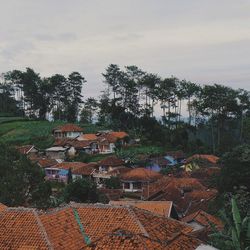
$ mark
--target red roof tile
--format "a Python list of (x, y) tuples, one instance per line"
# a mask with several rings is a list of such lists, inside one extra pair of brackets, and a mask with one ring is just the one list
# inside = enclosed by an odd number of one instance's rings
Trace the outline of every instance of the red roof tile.
[(182, 219), (183, 222), (189, 223), (193, 221), (194, 221), (205, 227), (208, 231), (211, 231), (212, 227), (211, 224), (212, 224), (219, 230), (223, 230), (223, 222), (218, 218), (214, 216), (209, 214), (202, 210), (198, 210), (198, 211), (187, 216)]
[(80, 167), (84, 167), (88, 165), (87, 163), (79, 162), (60, 162), (62, 163), (57, 163), (54, 167), (56, 168), (63, 169), (67, 170), (71, 168), (71, 170), (72, 170), (76, 169)]
[(51, 167), (59, 163), (54, 159), (42, 158), (43, 159), (38, 159), (37, 162), (38, 165), (43, 168)]
[(124, 139), (124, 138), (129, 136), (126, 132), (120, 131), (122, 132), (110, 132), (110, 134), (116, 138), (120, 139)]
[(129, 171), (128, 172), (121, 175), (121, 180), (124, 181), (135, 181), (150, 182), (155, 181), (160, 178), (162, 177), (162, 175), (154, 171), (149, 170), (144, 168), (136, 168)]
[(119, 157), (114, 156), (110, 156), (108, 157), (107, 157), (100, 161), (99, 164), (101, 166), (112, 166), (112, 167), (116, 166), (120, 166), (124, 165), (125, 162), (121, 159), (117, 158)]
[(93, 141), (97, 140), (97, 135), (95, 134), (83, 134), (77, 138), (79, 141), (85, 140), (84, 141), (86, 140), (87, 141)]
[(66, 125), (62, 125), (57, 127), (53, 129), (53, 131), (56, 130), (60, 130), (62, 132), (82, 132), (83, 130), (82, 128), (74, 124), (64, 124)]
[[(9, 208), (0, 213), (0, 249), (29, 249), (33, 246), (33, 249), (68, 249), (77, 250), (82, 249), (90, 243), (89, 247), (98, 246), (100, 250), (102, 246), (109, 246), (108, 243), (114, 242), (113, 249), (120, 249), (129, 246), (127, 249), (135, 249), (134, 246), (138, 246), (135, 239), (140, 240), (142, 245), (150, 247), (147, 249), (159, 249), (158, 246), (163, 246), (165, 243), (172, 244), (174, 236), (181, 233), (188, 234), (192, 232), (192, 228), (181, 222), (171, 219), (158, 216), (153, 213), (138, 208), (124, 207), (96, 204), (71, 204), (71, 205), (46, 212), (37, 212), (33, 209), (18, 208), (14, 209)], [(130, 232), (131, 236), (126, 243), (120, 241), (119, 235), (125, 231)], [(190, 245), (193, 244), (193, 248), (184, 248), (187, 249), (195, 249), (197, 243), (190, 241)], [(121, 233), (114, 236), (114, 232)], [(111, 234), (111, 238), (106, 237)], [(188, 241), (184, 241), (186, 245)]]
[(202, 160), (206, 160), (211, 163), (216, 164), (218, 162), (219, 158), (219, 157), (212, 155), (198, 154), (196, 154), (186, 159), (186, 163), (188, 163), (194, 160), (198, 160), (200, 159)]
[(42, 226), (35, 210), (29, 209), (19, 209), (9, 208), (0, 213), (0, 249), (43, 249), (41, 250), (49, 249), (50, 244), (47, 239), (47, 235)]

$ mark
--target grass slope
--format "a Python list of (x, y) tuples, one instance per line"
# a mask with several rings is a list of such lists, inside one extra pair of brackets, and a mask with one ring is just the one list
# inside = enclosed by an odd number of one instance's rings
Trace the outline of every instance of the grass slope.
[[(20, 121), (22, 120), (16, 121), (9, 121), (9, 122), (5, 120), (5, 122), (0, 124), (0, 141), (16, 145), (34, 144), (36, 146), (42, 149), (46, 148), (52, 145), (55, 140), (51, 134), (53, 128), (64, 123), (65, 122), (60, 122), (38, 121), (26, 121), (28, 120)], [(77, 124), (84, 128), (84, 133), (94, 133), (104, 128), (95, 125)]]

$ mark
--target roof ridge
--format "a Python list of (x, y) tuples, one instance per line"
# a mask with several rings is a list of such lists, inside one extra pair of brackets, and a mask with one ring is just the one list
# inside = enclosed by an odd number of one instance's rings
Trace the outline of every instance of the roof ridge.
[(50, 250), (53, 250), (54, 249), (51, 242), (50, 241), (47, 233), (38, 215), (36, 210), (34, 208), (32, 211), (36, 219), (38, 226), (40, 229), (43, 235), (47, 245)]
[(144, 227), (139, 219), (134, 212), (132, 207), (128, 207), (125, 209), (127, 209), (129, 213), (138, 225), (141, 230), (142, 230), (142, 234), (149, 238), (149, 234), (148, 233)]

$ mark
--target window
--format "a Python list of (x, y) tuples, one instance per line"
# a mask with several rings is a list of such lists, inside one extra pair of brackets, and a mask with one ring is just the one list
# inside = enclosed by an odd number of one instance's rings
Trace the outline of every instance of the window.
[(137, 183), (133, 183), (133, 189), (141, 189), (142, 188), (142, 184), (139, 182), (135, 182)]
[(124, 183), (124, 189), (130, 189), (130, 183)]

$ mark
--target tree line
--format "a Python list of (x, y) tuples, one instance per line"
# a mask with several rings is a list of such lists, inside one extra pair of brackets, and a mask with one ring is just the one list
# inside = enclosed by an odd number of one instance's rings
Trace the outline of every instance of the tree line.
[[(49, 77), (42, 77), (32, 69), (28, 68), (24, 71), (14, 70), (3, 74), (0, 84), (0, 113), (17, 113), (26, 116), (43, 120), (48, 118), (73, 122), (79, 120), (85, 123), (91, 123), (95, 121), (114, 129), (123, 129), (140, 136), (145, 135), (148, 141), (158, 141), (162, 144), (167, 141), (178, 145), (178, 139), (181, 145), (190, 137), (190, 132), (204, 129), (208, 130), (209, 144), (213, 152), (220, 151), (225, 146), (231, 143), (238, 143), (247, 142), (250, 138), (248, 131), (250, 116), (250, 92), (243, 89), (234, 89), (220, 84), (202, 85), (185, 80), (181, 80), (175, 77), (163, 78), (155, 74), (147, 72), (133, 65), (122, 68), (115, 64), (110, 64), (102, 75), (106, 87), (99, 98), (83, 98), (83, 87), (86, 82), (85, 78), (78, 72), (73, 72), (66, 77), (60, 74), (56, 74)], [(162, 113), (161, 117), (156, 117), (155, 108), (161, 109)]]

